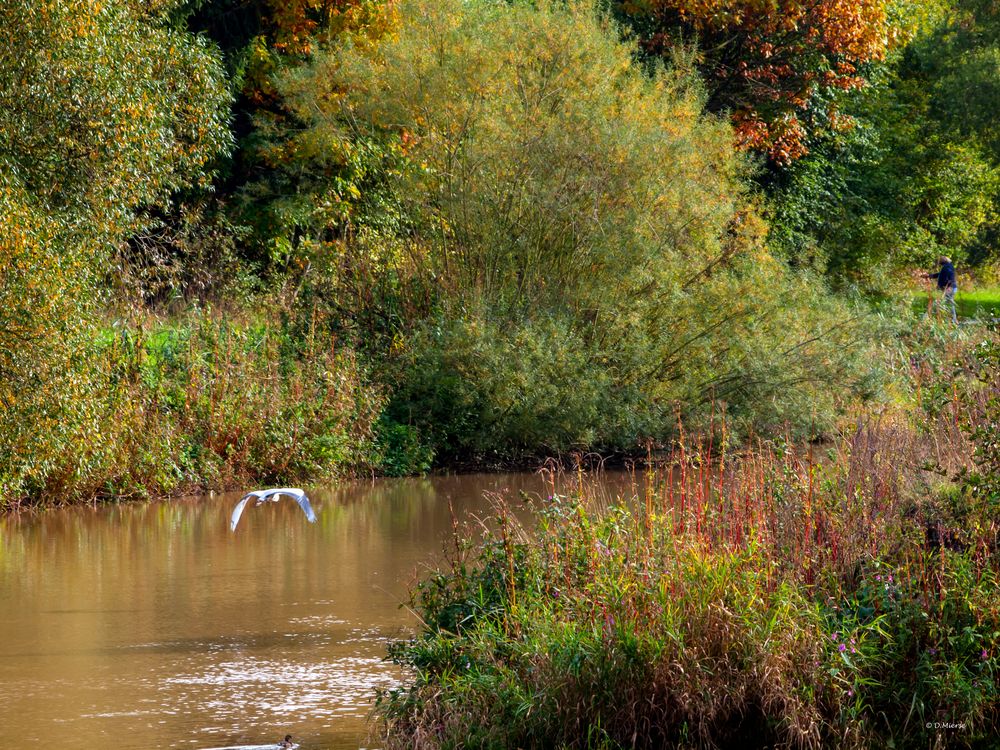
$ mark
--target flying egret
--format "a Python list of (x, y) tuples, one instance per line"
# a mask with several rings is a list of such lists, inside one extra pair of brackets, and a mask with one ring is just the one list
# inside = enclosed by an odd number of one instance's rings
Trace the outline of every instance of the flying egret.
[(231, 531), (235, 530), (246, 506), (251, 499), (256, 499), (255, 507), (267, 502), (278, 502), (280, 496), (284, 495), (293, 498), (303, 510), (309, 522), (316, 522), (317, 518), (304, 491), (297, 488), (276, 488), (249, 492), (237, 503), (232, 513), (230, 525)]

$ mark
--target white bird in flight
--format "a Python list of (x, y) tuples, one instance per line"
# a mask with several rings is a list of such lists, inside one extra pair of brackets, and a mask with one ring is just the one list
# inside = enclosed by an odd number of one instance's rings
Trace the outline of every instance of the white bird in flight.
[(316, 522), (317, 518), (304, 491), (297, 488), (278, 488), (248, 492), (236, 505), (232, 513), (230, 524), (231, 532), (235, 530), (246, 506), (251, 499), (256, 499), (255, 507), (267, 502), (278, 502), (280, 496), (284, 495), (293, 498), (303, 510), (309, 522)]

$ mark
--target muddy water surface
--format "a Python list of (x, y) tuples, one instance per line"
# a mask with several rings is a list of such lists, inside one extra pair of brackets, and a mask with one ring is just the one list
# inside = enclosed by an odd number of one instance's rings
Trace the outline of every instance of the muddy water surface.
[(383, 660), (387, 640), (407, 633), (415, 618), (399, 606), (416, 574), (438, 556), (453, 527), (448, 501), (460, 518), (490, 514), (485, 492), (545, 491), (538, 475), (475, 475), (359, 483), (310, 493), (319, 521), (310, 525), (293, 501), (248, 508), (235, 534), (228, 530), (229, 513), (240, 494), (111, 507), (65, 509), (0, 518), (0, 746), (70, 750), (110, 747), (115, 749), (200, 748), (273, 742), (290, 731), (305, 749), (374, 747), (365, 722), (375, 688), (395, 685), (400, 675)]

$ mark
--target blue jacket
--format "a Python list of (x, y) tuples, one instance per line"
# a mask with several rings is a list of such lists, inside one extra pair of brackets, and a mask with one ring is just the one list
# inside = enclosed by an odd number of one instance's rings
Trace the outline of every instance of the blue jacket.
[(928, 274), (928, 278), (937, 278), (937, 289), (944, 290), (952, 286), (957, 286), (956, 281), (956, 272), (953, 264), (949, 262), (942, 264), (938, 273)]

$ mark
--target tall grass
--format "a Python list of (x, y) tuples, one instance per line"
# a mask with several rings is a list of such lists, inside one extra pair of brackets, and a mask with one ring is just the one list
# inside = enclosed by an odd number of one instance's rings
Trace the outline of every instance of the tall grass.
[(1000, 574), (996, 521), (967, 486), (933, 487), (925, 470), (939, 455), (972, 466), (972, 443), (956, 425), (986, 417), (974, 399), (932, 418), (935, 439), (900, 418), (862, 419), (830, 446), (797, 448), (760, 440), (738, 455), (718, 451), (713, 440), (680, 439), (668, 461), (644, 474), (633, 494), (606, 505), (596, 484), (580, 477), (570, 491), (555, 482), (548, 497), (531, 500), (530, 520), (522, 526), (509, 499), (498, 501), (495, 521), (478, 543), (456, 540), (447, 565), (420, 583), (411, 603), (423, 621), (417, 638), (395, 644), (390, 655), (412, 673), (409, 687), (381, 695), (375, 714), (388, 748), (513, 747), (523, 748), (984, 746), (1000, 732), (1000, 598), (996, 595)]
[(27, 457), (31, 463), (20, 467), (21, 482), (11, 481), (0, 494), (0, 510), (24, 504), (174, 494), (207, 488), (226, 489), (253, 483), (329, 478), (374, 462), (373, 424), (381, 411), (382, 398), (349, 348), (336, 346), (332, 339), (291, 332), (278, 315), (242, 314), (228, 316), (198, 311), (165, 324), (151, 321), (106, 329), (91, 354), (87, 388), (79, 393), (80, 408), (88, 414), (79, 439)]

